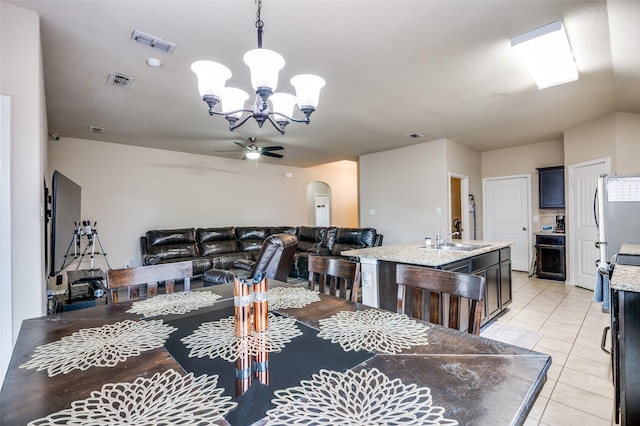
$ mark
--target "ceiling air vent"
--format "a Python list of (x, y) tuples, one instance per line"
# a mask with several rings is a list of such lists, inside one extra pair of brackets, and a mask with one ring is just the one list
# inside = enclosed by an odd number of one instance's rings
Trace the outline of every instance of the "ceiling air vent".
[(128, 88), (132, 85), (134, 79), (125, 75), (117, 73), (110, 72), (107, 80), (107, 84), (111, 84), (119, 87)]
[(94, 126), (90, 125), (88, 128), (89, 132), (101, 134), (105, 132), (105, 128)]
[(419, 133), (410, 133), (412, 134), (408, 134), (407, 136), (415, 139), (419, 138), (424, 137), (424, 135)]
[(138, 43), (143, 45), (163, 52), (169, 54), (174, 50), (176, 46), (175, 44), (137, 30), (134, 30), (131, 37), (131, 41)]

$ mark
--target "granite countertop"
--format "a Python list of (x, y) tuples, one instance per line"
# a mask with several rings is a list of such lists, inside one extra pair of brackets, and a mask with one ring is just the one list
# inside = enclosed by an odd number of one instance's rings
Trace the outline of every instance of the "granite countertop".
[(619, 251), (619, 254), (630, 255), (640, 255), (640, 244), (627, 243), (623, 243)]
[(625, 265), (617, 264), (614, 268), (610, 284), (611, 289), (626, 291), (640, 292), (640, 266)]
[(424, 242), (419, 242), (405, 243), (367, 248), (350, 250), (340, 252), (344, 256), (353, 256), (363, 258), (428, 266), (436, 267), (448, 264), (454, 262), (511, 246), (513, 242), (497, 242), (478, 240), (453, 240), (454, 243), (459, 243), (479, 245), (486, 245), (486, 247), (470, 251), (462, 251), (442, 250), (426, 248)]

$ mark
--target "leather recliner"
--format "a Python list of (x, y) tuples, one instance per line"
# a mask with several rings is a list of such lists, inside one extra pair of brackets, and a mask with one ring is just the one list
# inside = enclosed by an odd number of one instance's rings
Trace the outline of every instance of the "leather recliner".
[(296, 249), (298, 240), (294, 235), (288, 234), (275, 234), (269, 236), (264, 240), (259, 254), (255, 261), (241, 259), (234, 262), (233, 267), (242, 271), (248, 271), (245, 273), (237, 272), (237, 275), (227, 270), (213, 268), (207, 271), (203, 275), (203, 280), (208, 284), (220, 284), (232, 282), (235, 275), (244, 278), (252, 278), (261, 272), (266, 272), (266, 277), (286, 282)]

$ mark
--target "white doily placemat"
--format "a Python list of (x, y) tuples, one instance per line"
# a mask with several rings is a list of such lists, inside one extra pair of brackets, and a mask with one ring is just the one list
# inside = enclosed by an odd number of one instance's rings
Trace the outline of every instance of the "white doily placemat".
[(218, 375), (194, 377), (193, 373), (183, 376), (171, 369), (163, 373), (158, 373), (150, 378), (140, 377), (133, 382), (109, 384), (103, 385), (100, 391), (93, 391), (88, 399), (73, 402), (70, 409), (66, 409), (29, 423), (29, 426), (49, 426), (66, 424), (81, 425), (189, 425), (211, 424), (221, 419), (238, 405), (227, 396), (221, 396), (224, 389), (216, 387), (218, 382)]
[(310, 290), (300, 287), (275, 287), (268, 290), (268, 300), (269, 308), (274, 310), (292, 308), (301, 308), (311, 303), (320, 301), (319, 292)]
[(320, 332), (317, 336), (335, 343), (339, 343), (345, 351), (355, 351), (364, 350), (372, 352), (387, 354), (394, 354), (412, 346), (428, 344), (426, 332), (429, 328), (425, 325), (411, 319), (406, 315), (373, 309), (353, 312), (342, 311), (330, 317), (319, 321)]
[(20, 368), (47, 370), (49, 376), (54, 376), (58, 374), (66, 374), (73, 370), (85, 370), (93, 366), (102, 367), (112, 367), (132, 356), (138, 356), (142, 352), (162, 347), (169, 335), (177, 329), (164, 323), (160, 320), (140, 321), (125, 320), (120, 322), (99, 327), (80, 330), (59, 340), (37, 347), (31, 360), (21, 365)]
[(177, 314), (182, 314), (204, 307), (213, 305), (222, 296), (208, 291), (199, 291), (197, 292), (180, 292), (160, 295), (144, 300), (134, 302), (131, 308), (126, 312), (140, 314), (149, 317), (160, 315)]
[(272, 352), (279, 352), (294, 338), (303, 334), (295, 323), (295, 319), (282, 317), (269, 314), (268, 321), (268, 330), (263, 332), (252, 332), (249, 336), (243, 337), (235, 336), (234, 316), (212, 322), (204, 323), (192, 334), (180, 340), (191, 350), (188, 356), (201, 358), (207, 356), (212, 359), (218, 357), (231, 362), (235, 361), (238, 357), (251, 355), (256, 357), (261, 351)]
[(375, 368), (370, 370), (364, 369), (359, 372), (349, 370), (344, 373), (325, 370), (313, 375), (311, 380), (302, 380), (300, 386), (276, 391), (272, 401), (276, 407), (267, 411), (268, 418), (267, 425), (291, 425), (314, 424), (341, 425), (457, 425), (458, 421), (444, 418), (445, 408), (434, 405), (429, 387), (418, 387), (414, 384), (404, 385), (400, 379), (392, 380)]

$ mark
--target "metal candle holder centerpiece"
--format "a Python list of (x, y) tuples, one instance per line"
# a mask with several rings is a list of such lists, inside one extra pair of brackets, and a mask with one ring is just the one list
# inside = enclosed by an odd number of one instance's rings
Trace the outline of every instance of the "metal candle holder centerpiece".
[[(241, 278), (235, 277), (234, 282), (234, 328), (236, 337), (247, 340), (252, 332), (265, 332), (268, 328), (268, 301), (267, 296), (268, 284), (265, 271), (256, 275), (251, 282)], [(264, 339), (256, 339), (259, 343), (255, 358), (247, 345), (243, 345), (247, 350), (241, 351), (235, 363), (236, 375), (236, 396), (242, 396), (251, 385), (253, 375), (261, 383), (267, 385), (269, 381), (268, 362), (268, 354)]]

